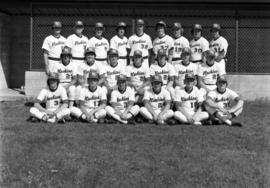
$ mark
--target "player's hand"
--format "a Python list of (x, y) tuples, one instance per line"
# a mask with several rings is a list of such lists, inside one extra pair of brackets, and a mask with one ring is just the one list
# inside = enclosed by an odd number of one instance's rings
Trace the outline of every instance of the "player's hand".
[(153, 120), (156, 121), (158, 120), (158, 115), (157, 114), (153, 114)]
[(121, 114), (120, 118), (121, 116), (121, 119), (126, 120), (127, 120), (127, 112), (123, 112), (125, 113)]
[(50, 73), (48, 66), (46, 66), (45, 71), (46, 75), (48, 76)]
[(159, 122), (160, 121), (164, 121), (163, 114), (161, 112), (157, 117), (157, 121)]
[(220, 107), (219, 106), (219, 111), (220, 111), (225, 114), (229, 113), (228, 112), (228, 110), (224, 108)]

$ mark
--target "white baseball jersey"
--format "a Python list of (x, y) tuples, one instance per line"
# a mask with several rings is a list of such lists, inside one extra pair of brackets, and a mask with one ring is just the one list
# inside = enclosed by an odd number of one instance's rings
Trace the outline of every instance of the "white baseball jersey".
[(184, 65), (181, 63), (174, 65), (176, 78), (179, 82), (181, 84), (180, 87), (184, 87), (184, 83), (185, 75), (189, 73), (192, 73), (193, 75), (197, 75), (197, 65), (193, 63), (189, 63), (189, 65)]
[(162, 67), (157, 64), (152, 64), (150, 67), (150, 73), (152, 76), (156, 74), (159, 75), (161, 75), (162, 79), (163, 85), (167, 85), (169, 81), (169, 77), (174, 76), (175, 76), (175, 73), (173, 65), (169, 64), (171, 63), (167, 63)]
[(230, 101), (232, 101), (238, 97), (240, 96), (235, 92), (228, 88), (225, 89), (227, 90), (223, 93), (218, 92), (218, 90), (217, 89), (213, 90), (208, 93), (207, 97), (211, 98), (212, 100), (218, 104), (218, 106), (223, 107), (221, 108), (229, 109), (231, 106)]
[(217, 77), (223, 75), (227, 74), (226, 73), (222, 66), (218, 65), (220, 64), (216, 62), (211, 66), (210, 67), (207, 63), (203, 63), (198, 66), (197, 75), (203, 78), (203, 83), (206, 85), (216, 85)]
[(81, 64), (77, 67), (77, 74), (83, 77), (83, 84), (84, 86), (88, 86), (88, 82), (87, 81), (89, 74), (90, 70), (91, 72), (95, 72), (99, 74), (100, 75), (105, 74), (105, 72), (104, 67), (100, 64), (96, 62), (95, 63), (91, 65), (85, 64), (87, 63)]
[(134, 52), (134, 51), (139, 50), (142, 52), (142, 56), (144, 57), (149, 56), (149, 50), (153, 48), (151, 37), (145, 33), (143, 35), (139, 36), (135, 34), (130, 37), (129, 36), (127, 47), (129, 49), (131, 49), (130, 56), (133, 56)]
[(56, 36), (50, 35), (45, 38), (43, 43), (42, 48), (43, 49), (47, 51), (48, 51), (48, 56), (54, 58), (60, 58), (61, 53), (63, 48), (64, 47), (66, 42), (66, 38), (62, 36), (61, 36), (58, 38), (54, 37)]
[(52, 67), (52, 72), (58, 73), (59, 77), (59, 83), (63, 86), (67, 85), (72, 81), (72, 77), (76, 75), (77, 74), (76, 71), (76, 63), (75, 63), (71, 61), (70, 62), (67, 66), (66, 64), (66, 66), (61, 63), (54, 64), (53, 69)]
[(127, 45), (128, 41), (127, 37), (123, 36), (125, 37), (121, 38), (117, 35), (115, 35), (112, 39), (111, 37), (110, 43), (110, 47), (111, 49), (115, 49), (118, 50), (119, 56), (120, 57), (126, 57), (127, 55)]
[(127, 86), (125, 91), (122, 93), (117, 89), (113, 91), (112, 90), (111, 97), (111, 102), (110, 100), (111, 104), (113, 102), (118, 103), (119, 106), (117, 106), (119, 110), (125, 110), (127, 108), (128, 104), (129, 101), (133, 101), (134, 103), (135, 99), (135, 95), (134, 90)]
[(191, 61), (201, 61), (202, 59), (202, 53), (208, 50), (209, 50), (209, 42), (203, 37), (201, 37), (197, 40), (193, 39), (190, 41), (191, 57)]
[(160, 38), (161, 37), (157, 37), (153, 42), (153, 50), (156, 56), (158, 51), (160, 49), (165, 49), (167, 53), (167, 56), (169, 51), (173, 46), (174, 42), (174, 39), (168, 35), (164, 35), (164, 36)]
[(118, 63), (119, 64), (115, 67), (111, 67), (113, 66), (108, 65), (104, 67), (105, 73), (105, 78), (107, 81), (109, 86), (112, 87), (116, 85), (117, 83), (117, 76), (119, 76), (121, 74), (126, 75), (126, 71), (124, 67), (125, 66), (123, 66)]
[(147, 100), (149, 101), (151, 106), (155, 111), (157, 110), (161, 110), (163, 109), (165, 105), (165, 101), (170, 101), (171, 99), (170, 94), (166, 89), (162, 88), (161, 89), (160, 93), (157, 94), (152, 91), (154, 90), (150, 89), (146, 90), (143, 98), (143, 101)]
[(99, 86), (97, 86), (96, 90), (92, 92), (87, 88), (82, 88), (79, 95), (79, 100), (81, 101), (85, 101), (85, 106), (90, 109), (94, 109), (98, 107), (99, 106), (101, 101), (107, 100), (106, 94), (105, 93), (103, 89)]
[(84, 57), (85, 50), (88, 42), (88, 38), (83, 35), (80, 37), (75, 34), (70, 35), (67, 39), (66, 44), (67, 47), (71, 48), (72, 57), (74, 58), (78, 58), (83, 59)]
[(103, 37), (100, 39), (98, 39), (98, 38), (94, 36), (95, 37), (90, 38), (88, 42), (87, 48), (89, 47), (93, 47), (95, 50), (96, 55), (96, 59), (101, 59), (106, 60), (107, 58), (107, 53), (109, 49), (109, 44), (108, 40)]
[(144, 84), (146, 79), (150, 77), (150, 70), (148, 66), (144, 64), (139, 67), (138, 68), (133, 65), (129, 65), (126, 69), (126, 74), (128, 78), (130, 78), (132, 84), (137, 88)]
[(228, 47), (228, 43), (226, 39), (223, 37), (221, 35), (218, 39), (214, 40), (214, 39), (210, 41), (210, 45), (209, 48), (214, 50), (216, 54), (217, 57), (221, 52), (225, 52), (225, 56), (226, 55)]
[(175, 98), (174, 101), (176, 102), (180, 102), (184, 108), (185, 108), (189, 111), (195, 112), (196, 110), (197, 103), (203, 102), (204, 100), (203, 96), (200, 91), (199, 91), (197, 87), (193, 86), (193, 88), (191, 92), (189, 93), (183, 88), (184, 89), (180, 89), (176, 90)]
[(188, 48), (190, 47), (188, 39), (187, 39), (183, 36), (180, 37), (176, 39), (174, 39), (173, 48), (173, 57), (172, 55), (173, 59), (172, 58), (173, 62), (175, 60), (179, 60), (181, 57), (183, 47), (184, 48)]
[(58, 85), (58, 87), (53, 93), (48, 87), (43, 89), (42, 89), (37, 98), (40, 102), (45, 102), (46, 104), (46, 109), (50, 111), (54, 111), (59, 108), (61, 104), (63, 101), (67, 101), (68, 99), (66, 91), (61, 85)]

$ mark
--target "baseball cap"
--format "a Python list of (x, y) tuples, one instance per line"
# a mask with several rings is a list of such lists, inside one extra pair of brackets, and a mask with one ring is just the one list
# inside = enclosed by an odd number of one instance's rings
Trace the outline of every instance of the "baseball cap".
[(157, 53), (157, 56), (167, 56), (167, 54), (165, 49), (159, 49)]
[(156, 82), (162, 83), (162, 79), (160, 75), (156, 74), (157, 75), (153, 75), (151, 78), (151, 83)]
[(110, 49), (108, 52), (108, 55), (118, 55), (118, 50), (114, 49)]
[(189, 73), (185, 74), (185, 79), (195, 79), (195, 75), (192, 73)]
[(117, 83), (122, 82), (126, 82), (127, 80), (126, 76), (122, 74), (120, 74), (117, 78)]
[(52, 25), (52, 28), (62, 28), (62, 23), (59, 21), (54, 21)]
[(194, 30), (202, 30), (202, 26), (199, 24), (194, 24), (192, 28)]
[(227, 84), (227, 80), (225, 76), (218, 76), (217, 81), (218, 82), (226, 82)]
[(166, 23), (164, 21), (160, 21), (156, 23), (156, 27), (159, 25), (163, 25), (161, 26), (166, 27)]
[(59, 76), (56, 72), (52, 72), (48, 75), (47, 80), (59, 80)]
[(64, 55), (73, 55), (71, 53), (71, 49), (67, 47), (64, 47), (61, 52), (61, 56)]
[(185, 54), (190, 55), (191, 53), (191, 52), (190, 48), (186, 47), (185, 46), (182, 50), (182, 53), (180, 54)]
[(75, 22), (75, 27), (84, 27), (84, 25), (82, 21), (79, 20)]
[(99, 76), (97, 72), (90, 71), (89, 73), (88, 80), (93, 79), (97, 79), (98, 81), (99, 77)]
[(142, 53), (141, 50), (135, 50), (133, 56), (138, 56), (142, 57)]
[(205, 51), (206, 56), (209, 57), (215, 57), (215, 51), (212, 49), (208, 49), (210, 50)]
[(181, 23), (177, 22), (173, 23), (173, 28), (177, 29), (181, 29), (182, 27)]
[(124, 22), (119, 22), (117, 25), (118, 29), (120, 27), (127, 27), (126, 23)]
[(143, 19), (139, 19), (136, 21), (136, 25), (144, 25), (144, 20)]
[(210, 30), (211, 32), (214, 31), (220, 31), (221, 29), (221, 28), (220, 24), (214, 23), (211, 28)]
[(95, 25), (95, 28), (103, 28), (104, 26), (105, 25), (101, 22), (97, 22)]
[(95, 49), (92, 47), (88, 47), (85, 52), (85, 57), (87, 54), (94, 53), (92, 54), (97, 55), (95, 53)]

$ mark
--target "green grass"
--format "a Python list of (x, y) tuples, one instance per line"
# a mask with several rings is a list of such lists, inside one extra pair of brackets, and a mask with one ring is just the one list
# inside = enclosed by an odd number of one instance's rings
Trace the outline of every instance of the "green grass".
[(270, 104), (261, 102), (250, 102), (246, 104), (243, 114), (237, 120), (245, 124), (242, 128), (222, 126), (213, 126), (199, 127), (184, 125), (173, 126), (139, 125), (89, 125), (85, 123), (71, 123), (54, 125), (41, 123), (26, 123), (29, 108), (25, 106), (21, 100), (16, 102), (4, 102), (0, 104), (1, 146), (0, 187), (10, 187), (15, 188), (28, 187), (53, 187), (69, 188), (80, 187), (144, 188), (160, 188), (182, 188), (200, 188), (204, 187), (211, 188), (225, 187), (232, 188), (248, 187), (253, 188), (270, 188), (270, 109)]

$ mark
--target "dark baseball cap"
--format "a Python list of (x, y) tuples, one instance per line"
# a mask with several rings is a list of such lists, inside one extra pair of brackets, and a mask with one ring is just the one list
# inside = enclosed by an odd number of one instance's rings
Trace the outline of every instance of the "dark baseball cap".
[(84, 27), (84, 25), (82, 21), (79, 20), (75, 22), (75, 27)]
[(88, 54), (92, 53), (92, 54), (96, 55), (95, 50), (96, 49), (92, 47), (88, 47), (85, 52), (85, 56)]
[(162, 81), (162, 77), (160, 75), (156, 74), (152, 76), (151, 79), (151, 83), (157, 82), (162, 83), (164, 83)]
[(90, 71), (89, 73), (88, 80), (93, 79), (94, 79), (98, 80), (99, 78), (99, 76), (97, 72)]
[(118, 76), (117, 77), (117, 83), (122, 82), (126, 82), (127, 81), (127, 77), (125, 75), (121, 74)]
[(185, 79), (194, 79), (195, 81), (195, 75), (192, 73), (188, 73), (186, 74), (185, 75)]
[(62, 28), (62, 23), (59, 21), (54, 21), (52, 25), (52, 28)]
[(95, 28), (104, 28), (104, 24), (102, 22), (98, 22), (95, 24)]
[(185, 47), (182, 49), (182, 53), (180, 54), (184, 54), (189, 55), (191, 54), (191, 49), (187, 47)]
[(201, 31), (202, 30), (202, 26), (199, 24), (194, 24), (192, 28), (194, 30), (200, 30)]
[(211, 28), (210, 30), (211, 32), (214, 31), (220, 31), (221, 29), (221, 28), (220, 24), (214, 23)]
[(136, 21), (136, 25), (144, 25), (144, 20), (143, 19), (139, 19)]
[(181, 29), (182, 27), (181, 23), (177, 22), (173, 23), (173, 28), (176, 29)]

